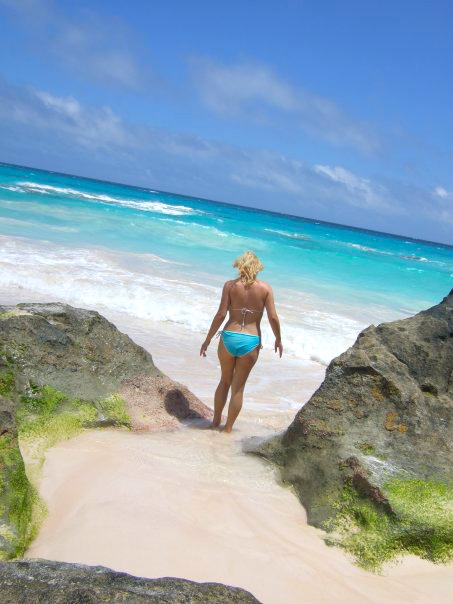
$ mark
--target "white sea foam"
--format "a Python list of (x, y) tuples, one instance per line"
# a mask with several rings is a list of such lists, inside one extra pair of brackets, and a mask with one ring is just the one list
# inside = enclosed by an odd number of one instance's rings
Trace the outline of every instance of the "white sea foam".
[(7, 224), (11, 224), (19, 226), (30, 226), (38, 228), (44, 228), (47, 230), (51, 230), (65, 232), (77, 232), (80, 230), (74, 227), (54, 225), (46, 223), (29, 221), (4, 217), (0, 215), (0, 222)]
[(427, 258), (414, 255), (409, 255), (411, 256), (402, 256), (400, 257), (408, 260), (411, 260), (421, 262), (430, 262)]
[(191, 247), (206, 247), (218, 249), (224, 251), (229, 251), (236, 253), (242, 248), (252, 248), (261, 252), (266, 249), (266, 242), (259, 239), (244, 236), (231, 232), (225, 232), (213, 226), (205, 225), (195, 222), (189, 222), (180, 220), (173, 218), (159, 218), (159, 222), (167, 222), (175, 225), (175, 229), (172, 233), (172, 238), (177, 238), (178, 244), (184, 244)]
[(0, 185), (1, 190), (2, 189), (9, 190), (15, 192), (25, 192), (23, 188), (18, 186), (12, 186), (4, 185)]
[(31, 182), (20, 182), (21, 192), (29, 192), (43, 194), (52, 194), (70, 198), (74, 198), (127, 207), (143, 211), (173, 215), (197, 215), (205, 213), (200, 210), (196, 210), (190, 207), (181, 205), (173, 205), (159, 201), (143, 201), (119, 198), (99, 193), (100, 194), (87, 193), (79, 190), (66, 187), (59, 187)]
[[(345, 242), (338, 242), (335, 243), (342, 243), (347, 246), (368, 253), (374, 253), (378, 254), (395, 256), (395, 253), (386, 250), (382, 250), (366, 246), (360, 244)], [(400, 255), (399, 258), (406, 260), (418, 262), (426, 262), (432, 264), (446, 265), (445, 263), (440, 261), (434, 260), (430, 260), (425, 257), (413, 254), (411, 255)], [(404, 242), (407, 243), (412, 243), (410, 242)]]
[(394, 255), (392, 252), (378, 249), (366, 246), (364, 246), (359, 244), (346, 242), (345, 245), (359, 250), (361, 251), (374, 253), (386, 255)]
[(159, 218), (158, 220), (162, 221), (163, 222), (167, 222), (179, 224), (185, 225), (186, 224), (184, 221), (176, 219), (166, 218)]
[[(0, 288), (25, 288), (78, 306), (116, 311), (149, 320), (180, 324), (198, 334), (200, 338), (207, 332), (220, 298), (221, 288), (208, 283), (193, 273), (188, 274), (185, 268), (176, 266), (169, 272), (166, 259), (148, 254), (118, 254), (108, 250), (92, 248), (74, 248), (26, 239), (0, 236)], [(305, 297), (294, 292), (289, 296), (281, 291), (280, 300), (280, 312), (286, 352), (298, 358), (315, 360), (325, 365), (352, 344), (365, 324), (331, 309), (323, 311), (319, 301), (308, 304)], [(263, 322), (263, 346), (273, 349), (274, 338), (266, 318)]]
[(293, 239), (297, 239), (306, 240), (311, 239), (306, 235), (295, 233), (289, 232), (275, 229), (265, 228), (264, 230), (268, 232), (271, 232), (286, 237)]

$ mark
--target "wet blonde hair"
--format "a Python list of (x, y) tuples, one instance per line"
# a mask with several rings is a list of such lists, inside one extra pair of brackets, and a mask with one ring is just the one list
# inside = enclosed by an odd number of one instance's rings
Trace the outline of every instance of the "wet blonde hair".
[(241, 282), (245, 285), (250, 285), (255, 282), (257, 274), (265, 268), (261, 263), (257, 256), (251, 251), (247, 251), (236, 259), (233, 264), (233, 267), (237, 268), (240, 274)]

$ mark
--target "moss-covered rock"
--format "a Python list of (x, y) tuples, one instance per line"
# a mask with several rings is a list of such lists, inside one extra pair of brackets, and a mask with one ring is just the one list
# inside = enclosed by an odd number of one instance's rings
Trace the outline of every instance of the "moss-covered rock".
[[(150, 354), (95, 311), (74, 308), (66, 304), (20, 304), (16, 306), (0, 307), (0, 559), (8, 559), (21, 555), (35, 533), (44, 509), (32, 484), (36, 485), (46, 449), (63, 439), (72, 437), (85, 428), (112, 426), (136, 429), (165, 429), (178, 427), (181, 421), (190, 418), (209, 418), (212, 412), (184, 387), (174, 382), (155, 367)], [(18, 445), (18, 439), (27, 454), (27, 475)]]
[(365, 565), (378, 566), (362, 552), (376, 552), (377, 560), (389, 560), (398, 552), (408, 551), (440, 562), (453, 556), (452, 516), (453, 496), (453, 290), (441, 303), (410, 318), (369, 327), (360, 333), (354, 345), (329, 364), (324, 381), (284, 433), (256, 447), (254, 451), (279, 465), (283, 482), (293, 485), (307, 512), (309, 523), (337, 531), (336, 543), (341, 543)]
[(122, 380), (139, 375), (161, 375), (160, 371), (156, 368), (149, 353), (135, 343), (97, 312), (72, 307), (66, 304), (22, 304), (0, 307), (0, 351), (16, 372), (20, 371), (20, 381), (32, 380), (39, 385), (48, 385), (70, 396), (88, 400), (106, 398), (118, 390)]
[(380, 571), (383, 564), (390, 562), (403, 554), (413, 554), (436, 563), (450, 562), (453, 556), (453, 486), (418, 480), (393, 480), (383, 485), (381, 491), (385, 496), (391, 512), (383, 510), (374, 500), (353, 487), (350, 483), (345, 485), (339, 499), (335, 501), (336, 514), (323, 524), (330, 532), (327, 542), (340, 547), (350, 553), (361, 567), (373, 571)]
[(35, 489), (29, 482), (25, 472), (24, 463), (19, 449), (13, 402), (0, 395), (0, 560), (5, 560), (23, 555), (27, 547), (36, 534), (44, 508), (40, 501)]

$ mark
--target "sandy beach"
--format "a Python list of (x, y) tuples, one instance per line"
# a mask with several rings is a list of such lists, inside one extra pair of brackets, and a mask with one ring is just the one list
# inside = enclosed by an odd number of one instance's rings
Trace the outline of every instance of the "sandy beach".
[(221, 582), (247, 589), (265, 604), (291, 604), (303, 601), (312, 604), (326, 604), (334, 601), (347, 604), (378, 603), (450, 603), (453, 586), (453, 567), (444, 567), (413, 559), (391, 568), (381, 577), (355, 568), (341, 551), (325, 546), (320, 531), (307, 525), (304, 509), (291, 491), (278, 485), (272, 468), (258, 459), (242, 453), (240, 441), (257, 431), (253, 419), (243, 420), (232, 436), (206, 430), (186, 428), (171, 433), (133, 434), (116, 430), (92, 431), (58, 445), (47, 453), (40, 491), (49, 508), (49, 514), (38, 537), (27, 552), (27, 556), (104, 566), (146, 577), (176, 576), (201, 581)]
[[(391, 602), (450, 603), (453, 589), (453, 566), (437, 566), (413, 557), (388, 568), (382, 577), (360, 570), (339, 550), (325, 546), (322, 532), (307, 525), (305, 511), (292, 491), (279, 485), (274, 469), (265, 462), (243, 452), (243, 445), (250, 437), (264, 437), (286, 428), (297, 410), (322, 382), (325, 367), (286, 356), (279, 360), (270, 350), (263, 350), (259, 363), (250, 377), (243, 410), (232, 435), (206, 430), (195, 424), (173, 432), (141, 434), (115, 429), (87, 431), (72, 440), (62, 442), (47, 452), (39, 487), (41, 495), (48, 505), (49, 513), (38, 536), (25, 556), (105, 566), (145, 577), (177, 576), (200, 581), (215, 581), (246, 588), (265, 604), (292, 604), (303, 600), (311, 604), (323, 604), (333, 600), (350, 604)], [(151, 352), (156, 365), (173, 378), (187, 385), (203, 402), (212, 407), (212, 393), (219, 375), (214, 341), (206, 359), (198, 357), (199, 342), (192, 334), (174, 325), (162, 325), (99, 309), (122, 330)], [(43, 300), (36, 293), (20, 290), (1, 294), (2, 303)]]

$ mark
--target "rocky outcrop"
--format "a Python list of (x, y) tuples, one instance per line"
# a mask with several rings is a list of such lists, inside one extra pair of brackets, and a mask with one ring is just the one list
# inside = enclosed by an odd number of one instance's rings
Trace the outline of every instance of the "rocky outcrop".
[(199, 583), (183, 579), (171, 578), (150, 579), (137, 577), (125, 573), (117, 572), (104, 567), (33, 559), (14, 562), (0, 563), (0, 591), (2, 604), (103, 604), (125, 603), (130, 604), (173, 603), (210, 604), (259, 604), (258, 600), (245, 590), (216, 583)]
[[(280, 465), (282, 481), (293, 485), (307, 511), (309, 523), (319, 526), (337, 513), (339, 501), (346, 485), (357, 493), (361, 499), (370, 501), (388, 517), (399, 517), (401, 511), (393, 502), (389, 485), (395, 481), (405, 482), (419, 481), (421, 494), (423, 484), (453, 485), (453, 289), (441, 303), (410, 318), (368, 327), (360, 333), (354, 345), (331, 362), (327, 369), (325, 380), (282, 435), (262, 444), (254, 451)], [(451, 519), (445, 533), (447, 539), (453, 539), (453, 523)], [(452, 502), (443, 502), (446, 518), (453, 510)], [(426, 519), (420, 517), (417, 521), (421, 530)]]
[(185, 387), (173, 381), (157, 369), (150, 354), (95, 311), (75, 308), (64, 303), (47, 304), (19, 304), (15, 306), (0, 306), (0, 560), (21, 556), (37, 528), (36, 509), (42, 506), (26, 475), (18, 443), (18, 429), (22, 443), (31, 443), (33, 454), (33, 470), (37, 476), (45, 449), (64, 438), (73, 436), (84, 427), (127, 426), (135, 430), (177, 429), (185, 419), (211, 418), (212, 412)]
[[(31, 382), (39, 386), (47, 385), (70, 397), (88, 401), (100, 401), (114, 395), (122, 396), (132, 420), (132, 427), (138, 429), (171, 428), (179, 425), (178, 420), (193, 418), (209, 418), (213, 413), (186, 388), (163, 375), (154, 365), (151, 355), (97, 312), (59, 303), (43, 304), (22, 303), (15, 306), (0, 306), (0, 377), (14, 374), (13, 401), (25, 391)], [(170, 400), (177, 400), (177, 404), (170, 404)]]

